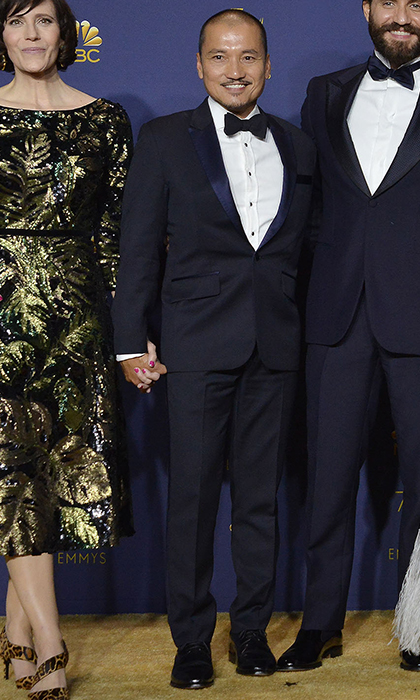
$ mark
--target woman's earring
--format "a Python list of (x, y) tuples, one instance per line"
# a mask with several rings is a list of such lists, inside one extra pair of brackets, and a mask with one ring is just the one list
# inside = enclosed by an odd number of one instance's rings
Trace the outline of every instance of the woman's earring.
[(63, 61), (64, 45), (61, 45), (59, 51), (57, 61), (57, 65), (58, 69), (63, 69), (64, 67)]

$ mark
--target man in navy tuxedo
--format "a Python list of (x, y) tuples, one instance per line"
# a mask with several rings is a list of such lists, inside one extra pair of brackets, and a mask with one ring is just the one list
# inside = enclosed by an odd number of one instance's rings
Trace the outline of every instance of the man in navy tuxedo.
[[(403, 580), (420, 523), (420, 107), (420, 3), (407, 0), (364, 0), (363, 8), (375, 50), (367, 63), (311, 80), (303, 112), (303, 127), (318, 147), (323, 204), (309, 289), (307, 312), (307, 339), (309, 343), (307, 366), (309, 463), (309, 517), (308, 578), (303, 623), (295, 643), (279, 659), (279, 671), (307, 670), (321, 665), (323, 657), (342, 654), (342, 635), (353, 556), (356, 500), (364, 430), (376, 370), (381, 366), (386, 378), (397, 435), (401, 476), (405, 488), (399, 547), (399, 580)], [(403, 651), (401, 664), (404, 669), (420, 670), (420, 657)]]
[(159, 298), (162, 304), (161, 357), (167, 368), (171, 452), (167, 551), (169, 624), (178, 649), (170, 683), (179, 688), (203, 688), (214, 682), (210, 646), (216, 618), (216, 603), (209, 590), (212, 577), (214, 530), (225, 464), (228, 456), (232, 501), (232, 555), (237, 578), (237, 595), (231, 607), (230, 657), (240, 674), (269, 675), (276, 670), (276, 661), (268, 646), (265, 631), (272, 612), (278, 543), (276, 494), (280, 478), (299, 361), (300, 321), (295, 296), (297, 263), (311, 196), (315, 149), (309, 137), (283, 120), (263, 112), (256, 104), (271, 70), (264, 27), (255, 17), (239, 10), (226, 10), (207, 20), (201, 32), (197, 68), (209, 96), (198, 108), (153, 120), (142, 127), (126, 187), (121, 246), (121, 265), (113, 311), (116, 349), (127, 380), (144, 389), (159, 376), (149, 368), (150, 356), (146, 351), (149, 314)]

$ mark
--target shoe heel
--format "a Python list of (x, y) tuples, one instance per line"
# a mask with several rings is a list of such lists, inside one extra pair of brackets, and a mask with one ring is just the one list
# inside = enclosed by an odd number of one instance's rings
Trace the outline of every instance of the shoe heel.
[(338, 646), (331, 647), (326, 653), (324, 658), (328, 657), (335, 658), (341, 656), (343, 653), (343, 649), (342, 645), (338, 645)]
[[(9, 680), (9, 669), (12, 659), (24, 660), (33, 663), (35, 667), (37, 660), (37, 656), (33, 648), (13, 644), (9, 642), (6, 632), (6, 626), (0, 633), (0, 658), (2, 658), (5, 666), (4, 673), (5, 680)], [(31, 689), (32, 685), (33, 676), (27, 676), (19, 678), (15, 682), (18, 689), (22, 688), (27, 690)]]

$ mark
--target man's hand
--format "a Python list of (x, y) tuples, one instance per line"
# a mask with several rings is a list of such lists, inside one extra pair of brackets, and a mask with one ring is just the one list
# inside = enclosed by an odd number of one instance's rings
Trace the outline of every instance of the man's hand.
[(153, 385), (159, 380), (160, 376), (167, 373), (165, 365), (161, 364), (157, 358), (155, 345), (150, 341), (148, 341), (148, 352), (140, 357), (124, 360), (120, 362), (126, 381), (133, 383), (142, 393), (150, 393)]

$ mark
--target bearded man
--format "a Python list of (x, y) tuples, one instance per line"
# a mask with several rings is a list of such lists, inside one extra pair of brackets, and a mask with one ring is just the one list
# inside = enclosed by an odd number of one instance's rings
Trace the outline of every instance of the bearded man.
[[(405, 496), (399, 543), (399, 577), (402, 582), (420, 523), (420, 108), (420, 3), (406, 0), (364, 0), (363, 9), (375, 50), (368, 63), (312, 79), (303, 109), (303, 127), (318, 146), (322, 197), (322, 211), (308, 296), (307, 323), (308, 359), (307, 363), (309, 472), (308, 517), (309, 532), (307, 589), (302, 627), (294, 644), (279, 658), (278, 667), (281, 671), (308, 670), (321, 665), (323, 658), (342, 654), (342, 636), (353, 557), (357, 491), (364, 430), (375, 371), (381, 365), (387, 382), (399, 445), (399, 461)], [(401, 665), (403, 669), (420, 671), (420, 657), (403, 651)]]

